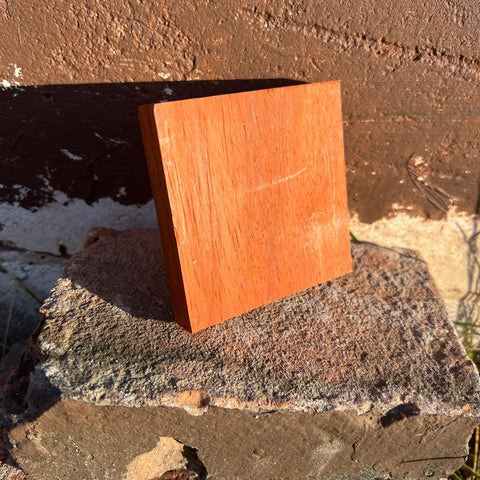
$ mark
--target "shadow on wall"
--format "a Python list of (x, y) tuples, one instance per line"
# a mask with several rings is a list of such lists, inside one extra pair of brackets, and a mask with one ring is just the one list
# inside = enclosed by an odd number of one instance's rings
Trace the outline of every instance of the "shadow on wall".
[(284, 79), (259, 80), (204, 81), (152, 83), (126, 83), (16, 87), (0, 90), (0, 166), (2, 173), (0, 189), (0, 202), (17, 203), (23, 208), (34, 209), (52, 200), (56, 191), (64, 192), (69, 198), (81, 198), (89, 204), (103, 197), (110, 197), (122, 204), (144, 204), (151, 199), (151, 195), (137, 114), (137, 106), (145, 104), (292, 85), (302, 83)]

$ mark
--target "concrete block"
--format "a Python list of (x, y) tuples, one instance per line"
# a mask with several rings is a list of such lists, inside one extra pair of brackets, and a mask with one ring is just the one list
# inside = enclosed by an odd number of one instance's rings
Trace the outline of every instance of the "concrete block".
[[(3, 395), (4, 411), (27, 409), (22, 423), (13, 422), (7, 431), (13, 458), (33, 478), (76, 478), (93, 474), (100, 478), (121, 478), (136, 458), (153, 450), (163, 436), (194, 448), (211, 478), (265, 480), (269, 478), (304, 479), (442, 478), (463, 464), (471, 431), (480, 423), (480, 382), (475, 366), (468, 358), (457, 337), (424, 261), (409, 250), (383, 248), (372, 244), (352, 244), (353, 273), (312, 288), (191, 335), (175, 325), (158, 232), (146, 230), (112, 231), (102, 229), (91, 232), (85, 249), (74, 255), (42, 308), (44, 324), (31, 340), (17, 371), (11, 376)], [(24, 395), (27, 402), (13, 402)]]

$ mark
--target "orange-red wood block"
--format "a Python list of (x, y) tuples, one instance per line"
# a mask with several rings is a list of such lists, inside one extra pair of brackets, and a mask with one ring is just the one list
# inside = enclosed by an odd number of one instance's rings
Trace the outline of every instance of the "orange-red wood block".
[(216, 96), (143, 106), (138, 109), (177, 323), (189, 331), (194, 332), (348, 272), (351, 268), (341, 110), (340, 87), (338, 81)]

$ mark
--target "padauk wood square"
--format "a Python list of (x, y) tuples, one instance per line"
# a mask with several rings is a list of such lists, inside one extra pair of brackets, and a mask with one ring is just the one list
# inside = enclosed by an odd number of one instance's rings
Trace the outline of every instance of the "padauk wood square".
[(152, 188), (156, 206), (176, 320), (191, 333), (351, 271), (340, 91), (339, 82), (294, 86), (148, 105), (138, 108)]

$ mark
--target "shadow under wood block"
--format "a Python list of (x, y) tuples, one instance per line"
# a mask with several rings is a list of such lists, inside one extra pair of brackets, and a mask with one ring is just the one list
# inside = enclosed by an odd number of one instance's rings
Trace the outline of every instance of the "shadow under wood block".
[[(426, 265), (412, 251), (387, 249), (371, 244), (352, 244), (353, 273), (249, 312), (192, 335), (175, 325), (158, 232), (147, 230), (111, 231), (99, 228), (90, 234), (86, 248), (72, 257), (61, 278), (42, 307), (45, 321), (36, 341), (39, 361), (31, 373), (28, 393), (29, 415), (8, 430), (14, 461), (36, 480), (91, 478), (123, 478), (131, 462), (155, 448), (161, 437), (169, 437), (195, 449), (211, 478), (265, 480), (269, 478), (307, 479), (441, 478), (462, 465), (473, 428), (480, 423), (479, 375), (459, 342)], [(62, 393), (63, 399), (46, 410), (35, 394), (49, 390)]]
[(340, 90), (339, 81), (294, 86), (143, 106), (139, 110), (145, 148), (177, 323), (191, 333), (349, 272), (351, 268)]

